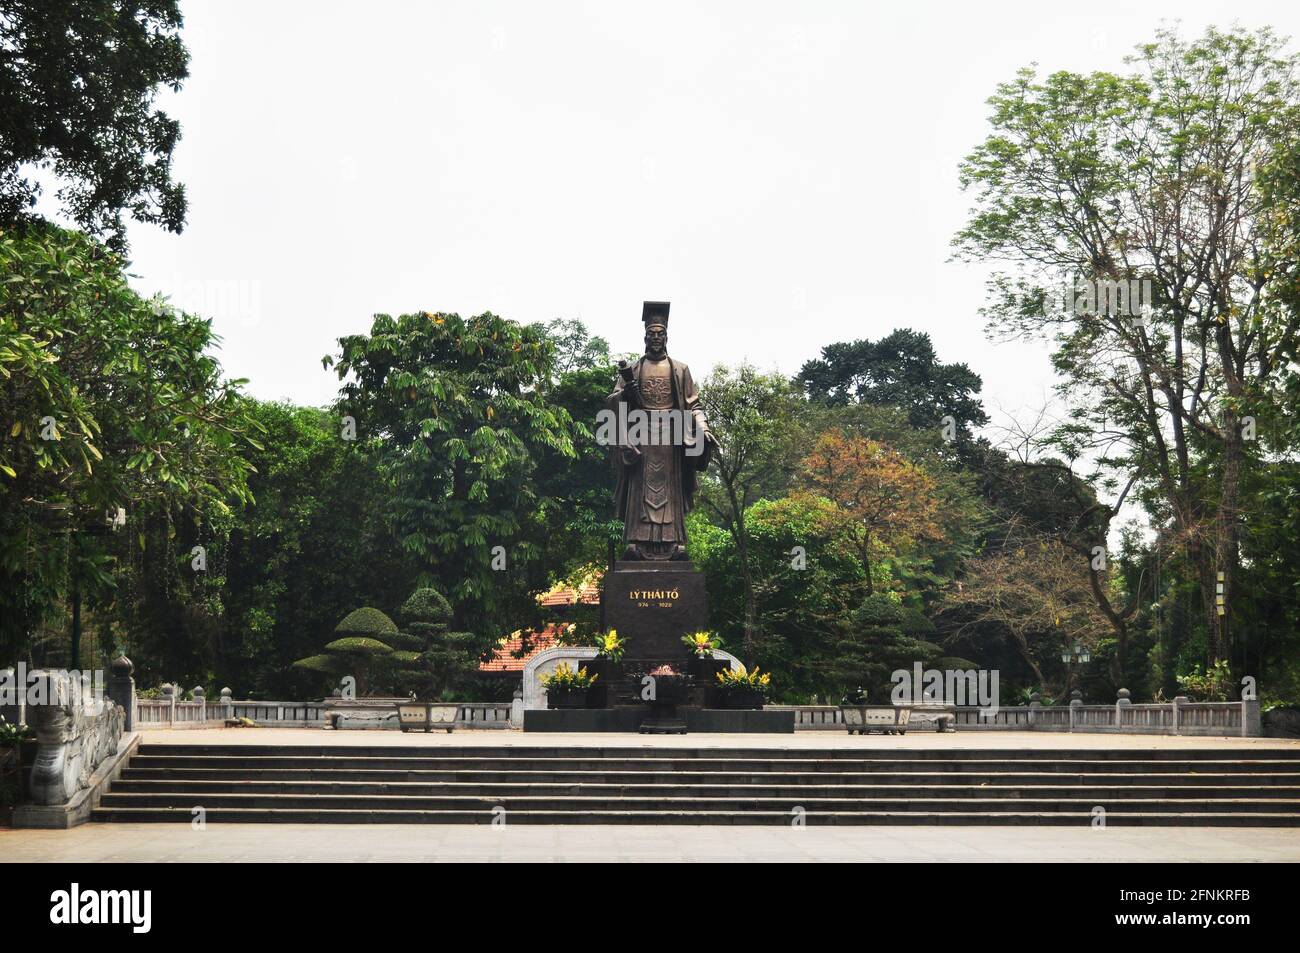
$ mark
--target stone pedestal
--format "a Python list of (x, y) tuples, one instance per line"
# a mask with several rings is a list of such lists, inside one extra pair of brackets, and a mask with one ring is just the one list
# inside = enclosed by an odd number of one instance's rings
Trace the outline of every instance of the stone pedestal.
[(687, 662), (692, 652), (681, 642), (683, 635), (708, 629), (708, 605), (703, 574), (695, 570), (692, 563), (684, 561), (620, 561), (604, 576), (602, 593), (606, 626), (627, 639), (625, 658)]
[[(574, 732), (585, 733), (608, 732), (640, 732), (647, 714), (644, 708), (613, 708), (609, 709), (548, 710), (526, 710), (523, 727), (525, 732)], [(688, 708), (682, 710), (687, 733), (731, 733), (792, 734), (794, 730), (794, 712), (790, 710), (723, 710)]]
[(128, 733), (134, 731), (137, 711), (135, 684), (133, 677), (134, 665), (124, 654), (110, 663), (110, 674), (108, 692), (110, 698), (123, 709), (124, 717), (123, 731)]

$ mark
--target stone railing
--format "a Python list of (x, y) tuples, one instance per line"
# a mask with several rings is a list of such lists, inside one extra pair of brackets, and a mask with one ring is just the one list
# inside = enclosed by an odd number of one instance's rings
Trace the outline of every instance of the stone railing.
[(961, 706), (955, 709), (957, 729), (962, 730), (1029, 730), (1130, 733), (1200, 736), (1240, 736), (1257, 737), (1263, 734), (1258, 700), (1222, 702), (1192, 702), (1180, 695), (1168, 703), (1132, 703), (1127, 689), (1121, 689), (1115, 703), (1107, 705), (1084, 704), (1076, 692), (1068, 705), (1047, 707), (1035, 702), (1023, 707), (1002, 708), (986, 716), (979, 707)]
[[(228, 688), (214, 701), (207, 701), (201, 686), (192, 690), (193, 701), (178, 699), (179, 692), (175, 686), (165, 685), (159, 698), (137, 698), (136, 724), (142, 729), (174, 728), (178, 729), (223, 727), (228, 718), (247, 719), (260, 726), (277, 727), (321, 728), (330, 722), (329, 715), (342, 709), (394, 711), (394, 700), (384, 699), (368, 704), (365, 698), (341, 705), (336, 700), (316, 701), (235, 700)], [(512, 727), (512, 702), (462, 702), (456, 723), (458, 727), (464, 729), (502, 729)]]
[(809, 730), (845, 730), (839, 707), (826, 705), (764, 705), (765, 710), (794, 711), (794, 726), (796, 731)]
[[(1107, 705), (1088, 705), (1076, 696), (1068, 705), (1048, 707), (1035, 700), (1026, 706), (1003, 707), (990, 714), (975, 706), (951, 706), (957, 730), (985, 730), (1141, 733), (1198, 736), (1260, 736), (1262, 731), (1259, 701), (1211, 702), (1192, 702), (1181, 696), (1168, 703), (1134, 704), (1127, 689), (1120, 689), (1117, 702)], [(779, 706), (769, 705), (768, 709), (795, 711), (795, 730), (844, 730), (838, 706), (812, 705)]]
[(508, 702), (498, 703), (494, 702), (476, 703), (461, 703), (458, 718), (459, 725), (464, 728), (506, 729), (512, 727), (512, 704)]

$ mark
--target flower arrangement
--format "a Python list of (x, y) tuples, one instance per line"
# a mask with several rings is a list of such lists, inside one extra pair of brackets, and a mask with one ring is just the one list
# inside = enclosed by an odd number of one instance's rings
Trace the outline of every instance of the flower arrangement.
[(707, 658), (711, 656), (712, 651), (720, 648), (722, 644), (721, 640), (714, 634), (706, 631), (701, 631), (683, 636), (681, 640), (698, 658)]
[(0, 715), (0, 747), (11, 747), (25, 741), (33, 740), (35, 736), (33, 731), (26, 725), (9, 723), (4, 717)]
[(596, 636), (595, 645), (597, 652), (597, 658), (608, 659), (615, 664), (621, 660), (626, 646), (626, 639), (618, 636), (617, 630), (612, 629), (607, 632)]
[(551, 673), (542, 676), (540, 680), (543, 687), (549, 690), (553, 689), (557, 691), (576, 691), (588, 689), (598, 680), (599, 675), (589, 673), (586, 667), (575, 669), (566, 662), (560, 662)]
[(756, 665), (751, 671), (742, 665), (738, 668), (729, 668), (716, 674), (721, 691), (755, 691), (766, 697), (770, 689), (770, 673), (761, 673)]

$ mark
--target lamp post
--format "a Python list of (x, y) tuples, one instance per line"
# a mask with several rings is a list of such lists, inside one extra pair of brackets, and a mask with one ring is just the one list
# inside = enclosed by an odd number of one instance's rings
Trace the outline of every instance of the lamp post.
[(1067, 665), (1086, 663), (1090, 661), (1090, 651), (1078, 641), (1076, 641), (1072, 650), (1068, 647), (1061, 653), (1061, 661)]
[(1076, 639), (1072, 649), (1068, 647), (1061, 652), (1061, 660), (1067, 667), (1067, 676), (1066, 689), (1072, 684), (1074, 677), (1074, 665), (1090, 662), (1090, 651)]

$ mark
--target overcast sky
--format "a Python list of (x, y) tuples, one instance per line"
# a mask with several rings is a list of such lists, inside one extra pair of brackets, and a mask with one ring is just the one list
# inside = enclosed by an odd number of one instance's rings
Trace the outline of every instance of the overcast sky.
[(1236, 22), (1300, 36), (1300, 4), (1251, 2), (951, 3), (720, 3), (260, 2), (197, 0), (183, 3), (192, 77), (165, 105), (184, 125), (175, 167), (190, 196), (188, 227), (178, 236), (136, 224), (130, 231), (137, 287), (214, 317), (224, 366), (259, 396), (322, 404), (333, 398), (338, 380), (319, 363), (339, 335), (367, 331), (374, 312), (489, 310), (521, 322), (578, 317), (620, 351), (640, 347), (642, 299), (671, 300), (670, 351), (702, 374), (716, 362), (749, 361), (792, 374), (830, 342), (880, 336), (901, 325), (928, 332), (945, 361), (967, 361), (982, 377), (991, 414), (1041, 403), (1053, 383), (1045, 346), (988, 342), (977, 313), (984, 293), (980, 270), (949, 262), (949, 242), (969, 207), (957, 184), (957, 162), (986, 134), (986, 97), (1019, 67), (1112, 69), (1164, 19), (1180, 18), (1185, 34)]

